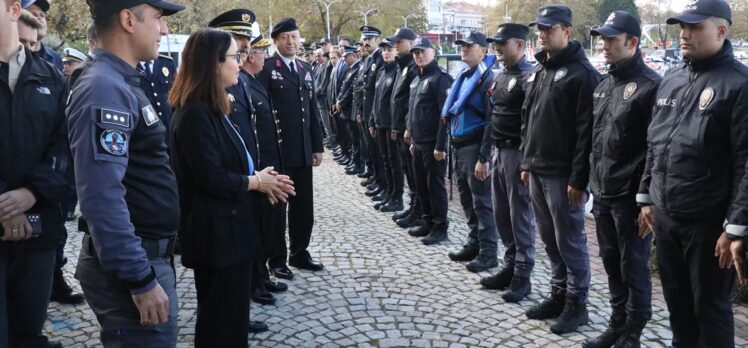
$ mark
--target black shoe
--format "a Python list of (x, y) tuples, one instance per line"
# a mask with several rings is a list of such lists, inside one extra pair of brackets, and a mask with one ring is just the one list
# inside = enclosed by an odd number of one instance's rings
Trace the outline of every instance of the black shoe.
[(263, 322), (259, 321), (250, 321), (249, 324), (249, 333), (254, 333), (252, 334), (264, 332), (269, 330), (268, 326)]
[(460, 262), (465, 262), (470, 261), (474, 259), (478, 256), (479, 252), (479, 248), (477, 246), (473, 246), (465, 245), (457, 252), (452, 252), (448, 253), (448, 257), (453, 261)]
[(641, 335), (644, 328), (646, 326), (647, 320), (634, 320), (628, 319), (624, 327), (623, 331), (613, 347), (618, 348), (639, 348)]
[(385, 206), (389, 201), (391, 197), (390, 194), (385, 191), (386, 195), (385, 199), (374, 204), (374, 209), (379, 211), (381, 207)]
[(379, 208), (380, 211), (385, 213), (390, 212), (396, 212), (402, 210), (404, 206), (403, 207), (403, 202), (401, 198), (391, 198), (387, 203), (387, 204)]
[(293, 278), (293, 273), (287, 266), (283, 265), (278, 267), (274, 267), (270, 269), (270, 273), (276, 277), (281, 279), (292, 280)]
[(54, 271), (52, 291), (50, 299), (55, 302), (72, 305), (79, 305), (84, 303), (85, 299), (83, 295), (79, 293), (75, 293), (64, 277), (61, 269), (57, 269)]
[(364, 171), (362, 167), (358, 165), (355, 165), (349, 169), (348, 169), (344, 172), (348, 175), (357, 175)]
[(372, 201), (377, 202), (383, 202), (387, 200), (389, 196), (389, 193), (385, 190), (383, 189), (380, 193), (375, 196), (372, 196), (371, 199)]
[(419, 217), (413, 216), (409, 216), (404, 219), (398, 220), (396, 223), (399, 227), (407, 229), (408, 228), (418, 227), (423, 225), (423, 220)]
[(48, 341), (47, 346), (47, 348), (63, 348), (63, 346), (61, 342), (53, 341)]
[(410, 205), (408, 209), (404, 210), (403, 212), (397, 213), (392, 216), (392, 220), (395, 222), (406, 217), (411, 214), (412, 208), (413, 210), (413, 205)]
[(480, 255), (471, 261), (466, 265), (466, 269), (471, 272), (476, 273), (482, 272), (487, 270), (498, 266), (498, 262), (496, 256), (486, 256)]
[(365, 191), (365, 195), (369, 197), (373, 197), (379, 195), (380, 193), (384, 191), (385, 190), (381, 187), (377, 186), (372, 190), (370, 190), (366, 192)]
[(372, 182), (366, 186), (367, 191), (373, 191), (380, 187), (379, 186), (378, 183), (374, 182), (374, 179), (372, 179)]
[(343, 157), (335, 162), (342, 166), (347, 166), (351, 164), (351, 160), (347, 157)]
[(251, 300), (256, 303), (264, 305), (271, 305), (275, 304), (276, 300), (272, 294), (268, 292), (265, 287), (260, 286), (252, 290), (251, 296)]
[(296, 268), (312, 271), (319, 271), (324, 269), (324, 266), (320, 263), (314, 261), (309, 255), (305, 257), (297, 258), (289, 258), (289, 265)]
[(517, 303), (531, 293), (532, 286), (531, 285), (531, 280), (528, 278), (515, 276), (512, 279), (508, 289), (501, 295), (505, 302), (512, 303)]
[(550, 328), (552, 332), (559, 335), (577, 331), (578, 327), (582, 325), (586, 325), (589, 321), (587, 308), (586, 307), (586, 303), (581, 301), (577, 296), (567, 292), (565, 305), (563, 311), (559, 317), (551, 324)]
[(614, 313), (609, 320), (607, 329), (603, 333), (596, 337), (585, 340), (582, 345), (583, 348), (609, 348), (613, 346), (621, 335), (622, 332), (626, 323), (626, 318), (625, 314), (618, 314)]
[(415, 237), (425, 237), (429, 235), (432, 229), (433, 228), (425, 224), (421, 225), (410, 229), (408, 232), (409, 235)]
[(373, 172), (371, 168), (371, 166), (366, 166), (365, 170), (358, 174), (357, 176), (360, 178), (368, 178), (373, 176)]
[(539, 304), (532, 307), (524, 314), (530, 319), (540, 320), (556, 318), (563, 312), (565, 305), (565, 301), (566, 289), (558, 289), (554, 288), (551, 292), (551, 295)]
[(364, 180), (360, 183), (362, 187), (367, 187), (367, 188), (374, 183), (374, 179), (375, 178), (371, 177)]
[(480, 283), (485, 289), (496, 290), (504, 290), (510, 286), (512, 279), (514, 275), (514, 268), (504, 268), (496, 274), (481, 279)]
[(448, 240), (448, 238), (447, 231), (442, 231), (432, 230), (427, 236), (420, 240), (425, 245), (429, 246), (430, 245), (434, 245), (444, 241)]
[(268, 292), (275, 293), (284, 292), (288, 290), (288, 285), (282, 282), (269, 280), (266, 280), (264, 285)]

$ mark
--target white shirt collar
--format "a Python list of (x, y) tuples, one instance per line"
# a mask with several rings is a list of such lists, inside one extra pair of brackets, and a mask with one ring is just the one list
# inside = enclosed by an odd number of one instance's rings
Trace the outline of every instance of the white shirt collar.
[(8, 79), (10, 90), (13, 91), (16, 85), (20, 75), (20, 73), (27, 59), (25, 50), (23, 45), (19, 43), (19, 51), (10, 57), (9, 64), (9, 79)]
[[(280, 54), (279, 55), (281, 59), (286, 65), (289, 69), (290, 71), (291, 67), (291, 65), (294, 61), (295, 63), (295, 58), (290, 59)], [(296, 70), (295, 68), (294, 70)]]

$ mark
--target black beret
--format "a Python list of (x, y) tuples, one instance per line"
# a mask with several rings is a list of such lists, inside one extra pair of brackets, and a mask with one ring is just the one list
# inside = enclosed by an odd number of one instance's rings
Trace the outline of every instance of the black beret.
[(286, 17), (277, 22), (273, 27), (271, 33), (271, 38), (275, 38), (278, 35), (282, 33), (287, 32), (298, 30), (298, 27), (295, 19), (290, 17)]

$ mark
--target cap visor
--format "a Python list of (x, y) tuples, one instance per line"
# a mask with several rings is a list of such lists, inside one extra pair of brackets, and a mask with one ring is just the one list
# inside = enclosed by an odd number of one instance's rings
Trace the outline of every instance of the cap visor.
[(456, 40), (455, 43), (457, 45), (472, 45), (477, 43), (461, 39), (460, 40)]
[(183, 5), (174, 3), (167, 1), (153, 1), (148, 3), (154, 7), (162, 9), (162, 16), (169, 16), (181, 11), (187, 8)]
[(561, 23), (563, 22), (555, 20), (548, 18), (539, 18), (535, 21), (530, 23), (529, 26), (536, 26), (534, 25), (546, 27), (551, 27), (556, 24)]
[(621, 34), (625, 32), (619, 30), (612, 27), (603, 26), (605, 27), (600, 27), (592, 30), (591, 29), (590, 34), (594, 36), (613, 37)]
[(411, 48), (410, 52), (413, 53), (415, 51), (419, 51), (420, 49), (420, 51), (424, 50), (429, 47), (416, 46), (416, 47)]
[(389, 42), (381, 42), (379, 45), (379, 47), (395, 47)]
[(507, 41), (508, 41), (509, 38), (504, 36), (498, 36), (496, 37), (489, 37), (485, 40), (490, 43), (503, 43)]
[(682, 23), (693, 24), (697, 24), (702, 22), (709, 18), (709, 16), (697, 14), (688, 13), (684, 13), (676, 16), (670, 17), (665, 22), (670, 25)]

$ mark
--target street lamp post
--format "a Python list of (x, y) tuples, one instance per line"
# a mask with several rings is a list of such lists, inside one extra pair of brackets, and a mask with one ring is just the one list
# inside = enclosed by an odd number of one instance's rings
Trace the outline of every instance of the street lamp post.
[(366, 12), (358, 11), (354, 11), (356, 12), (360, 14), (360, 15), (364, 17), (364, 21), (365, 21), (364, 25), (367, 26), (368, 26), (368, 16), (377, 14), (378, 10), (376, 9), (371, 9)]
[(327, 37), (328, 41), (331, 37), (330, 32), (331, 32), (330, 25), (330, 6), (342, 0), (334, 0), (327, 2), (326, 2), (322, 0), (316, 0), (325, 7), (326, 15), (326, 19)]
[(408, 27), (408, 19), (412, 17), (413, 16), (417, 15), (416, 13), (412, 13), (406, 16), (400, 16), (404, 21), (404, 26), (407, 27)]

